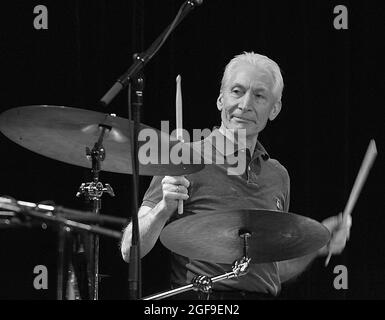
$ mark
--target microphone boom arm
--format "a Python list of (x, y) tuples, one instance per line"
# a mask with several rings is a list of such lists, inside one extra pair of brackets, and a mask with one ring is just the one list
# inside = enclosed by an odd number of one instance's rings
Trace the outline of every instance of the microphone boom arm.
[(138, 74), (157, 52), (161, 47), (167, 39), (171, 33), (195, 6), (201, 4), (203, 0), (188, 0), (182, 4), (176, 16), (173, 21), (152, 44), (145, 52), (137, 55), (134, 62), (128, 70), (123, 74), (103, 97), (100, 101), (101, 106), (108, 106), (111, 102), (119, 93), (122, 89), (126, 87), (129, 81)]

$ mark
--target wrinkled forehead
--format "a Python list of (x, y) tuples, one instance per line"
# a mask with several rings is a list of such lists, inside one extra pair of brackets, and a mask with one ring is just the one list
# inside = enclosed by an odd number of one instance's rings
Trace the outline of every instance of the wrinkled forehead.
[(241, 62), (234, 66), (229, 70), (229, 74), (227, 82), (225, 85), (227, 87), (232, 86), (238, 84), (242, 85), (246, 87), (251, 87), (254, 89), (263, 89), (271, 92), (273, 89), (274, 81), (270, 71), (263, 67), (253, 65), (247, 62)]

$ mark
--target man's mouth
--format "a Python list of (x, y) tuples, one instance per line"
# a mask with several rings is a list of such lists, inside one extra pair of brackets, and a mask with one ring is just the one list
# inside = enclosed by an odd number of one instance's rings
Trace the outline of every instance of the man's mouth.
[(256, 123), (255, 121), (247, 118), (236, 116), (232, 116), (232, 119), (233, 117), (236, 121), (245, 122), (251, 122)]

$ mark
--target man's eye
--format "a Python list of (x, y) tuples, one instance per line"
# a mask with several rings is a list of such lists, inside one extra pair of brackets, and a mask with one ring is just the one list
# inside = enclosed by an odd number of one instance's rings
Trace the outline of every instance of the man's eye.
[(235, 95), (240, 95), (241, 94), (241, 90), (236, 88), (234, 88), (233, 90), (232, 88), (232, 93), (237, 94)]

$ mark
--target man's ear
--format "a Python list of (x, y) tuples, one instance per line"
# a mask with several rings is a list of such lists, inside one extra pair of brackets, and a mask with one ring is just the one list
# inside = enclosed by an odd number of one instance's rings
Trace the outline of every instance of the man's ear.
[(282, 104), (281, 100), (279, 101), (277, 101), (272, 108), (270, 112), (269, 119), (271, 121), (272, 121), (277, 117), (281, 110)]
[(223, 95), (221, 92), (220, 95), (218, 97), (217, 102), (217, 106), (218, 110), (220, 110), (221, 111), (223, 107)]

